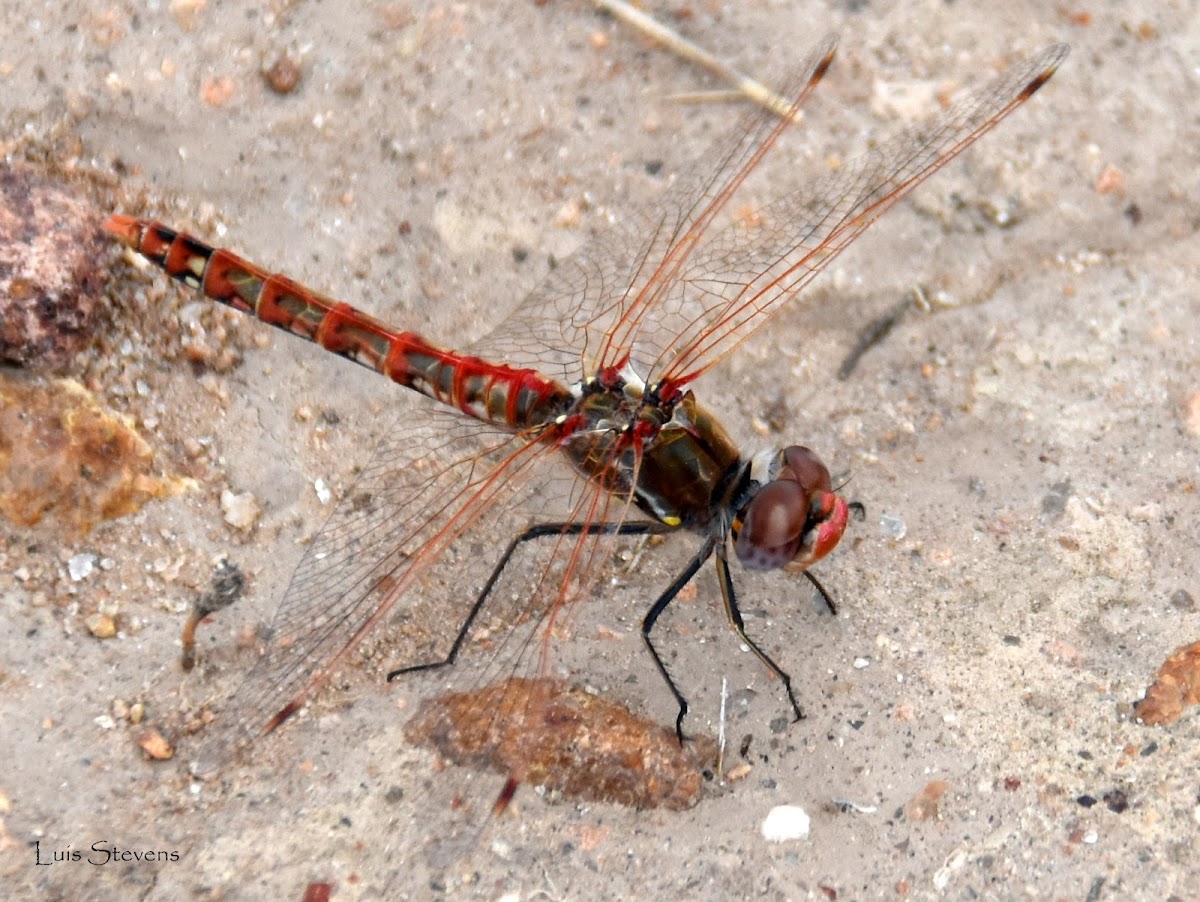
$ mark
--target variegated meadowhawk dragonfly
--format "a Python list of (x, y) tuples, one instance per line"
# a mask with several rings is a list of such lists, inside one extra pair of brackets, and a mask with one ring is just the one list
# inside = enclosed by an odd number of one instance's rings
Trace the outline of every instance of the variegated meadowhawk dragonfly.
[[(848, 508), (816, 454), (801, 445), (744, 456), (690, 386), (765, 324), (863, 231), (924, 180), (997, 124), (1045, 84), (1069, 51), (1057, 44), (1018, 64), (922, 126), (904, 131), (804, 188), (766, 205), (755, 228), (722, 220), (739, 188), (789, 124), (764, 112), (751, 113), (677, 181), (664, 198), (615, 227), (558, 268), (489, 335), (462, 351), (447, 350), (156, 222), (113, 214), (105, 226), (111, 234), (177, 279), (210, 297), (378, 372), (434, 401), (422, 418), (393, 429), (303, 557), (275, 617), (270, 644), (224, 710), (197, 767), (219, 762), (292, 715), (341, 658), (380, 623), (454, 542), (473, 530), (484, 536), (496, 513), (552, 472), (573, 474), (562, 515), (532, 526), (509, 543), (444, 658), (403, 668), (405, 672), (449, 664), (457, 657), (498, 576), (520, 545), (535, 540), (552, 543), (558, 569), (535, 583), (547, 623), (599, 571), (601, 539), (687, 530), (699, 536), (700, 546), (678, 577), (653, 601), (640, 626), (645, 645), (678, 704), (676, 731), (682, 740), (687, 704), (650, 637), (657, 618), (710, 557), (715, 559), (726, 615), (741, 639), (780, 680), (795, 716), (802, 714), (788, 675), (746, 632), (733, 588), (729, 550), (746, 568), (800, 571), (828, 598), (807, 569), (835, 548), (847, 525)], [(798, 108), (831, 64), (836, 39), (822, 41), (794, 73), (787, 90)]]

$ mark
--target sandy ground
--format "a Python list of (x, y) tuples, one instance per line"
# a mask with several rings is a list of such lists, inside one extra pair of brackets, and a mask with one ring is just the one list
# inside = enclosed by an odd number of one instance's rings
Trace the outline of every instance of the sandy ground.
[[(809, 719), (789, 725), (780, 688), (725, 628), (713, 576), (663, 624), (662, 638), (693, 705), (692, 730), (715, 734), (722, 677), (730, 684), (734, 746), (748, 735), (750, 773), (682, 813), (547, 801), (524, 789), (511, 816), (484, 820), (501, 778), (445, 768), (401, 736), (407, 710), (441, 683), (422, 679), (388, 687), (350, 673), (311, 710), (210, 783), (188, 777), (186, 714), (221, 705), (253, 658), (242, 637), (269, 618), (304, 547), (327, 513), (313, 483), (341, 492), (408, 399), (379, 379), (306, 346), (244, 327), (241, 365), (225, 372), (186, 364), (177, 347), (182, 324), (204, 316), (158, 282), (126, 286), (103, 333), (73, 367), (113, 408), (132, 415), (167, 471), (196, 476), (198, 488), (75, 538), (51, 526), (0, 530), (0, 600), (8, 626), (0, 654), (0, 873), (7, 898), (296, 898), (313, 882), (332, 883), (334, 898), (948, 898), (1189, 899), (1200, 893), (1200, 743), (1194, 715), (1163, 729), (1137, 724), (1130, 707), (1174, 647), (1200, 638), (1196, 566), (1200, 469), (1200, 346), (1197, 342), (1200, 26), (1194, 3), (1160, 4), (1142, 18), (1116, 8), (1017, 2), (986, 16), (971, 5), (768, 2), (653, 9), (743, 68), (770, 77), (830, 29), (843, 34), (839, 57), (802, 127), (766, 166), (774, 192), (934, 106), (938, 92), (985, 79), (997, 64), (1063, 39), (1075, 50), (1052, 84), (973, 152), (936, 177), (832, 266), (819, 283), (700, 388), (747, 444), (795, 440), (819, 449), (869, 512), (819, 572), (841, 603), (837, 619), (821, 616), (798, 581), (743, 579), (749, 626), (793, 673)], [(541, 5), (70, 4), (71, 13), (11, 0), (0, 40), (1, 134), (93, 161), (149, 209), (358, 306), (450, 345), (475, 337), (611, 216), (654, 193), (737, 114), (729, 105), (681, 106), (665, 97), (709, 85), (707, 78), (579, 2)], [(562, 654), (571, 675), (669, 724), (674, 708), (635, 635), (640, 612), (691, 552), (683, 535), (640, 555)], [(177, 667), (183, 611), (223, 552), (252, 577), (245, 601), (202, 631), (203, 665), (185, 676)], [(863, 327), (917, 289), (948, 302), (906, 317), (845, 382), (834, 373)], [(136, 703), (180, 745), (176, 761), (147, 762), (124, 713)], [(768, 810), (801, 804), (814, 821), (809, 839), (775, 844), (760, 835)], [(259, 70), (286, 51), (304, 64), (295, 93), (273, 94)], [(263, 514), (249, 533), (224, 522), (220, 494), (252, 492)], [(116, 614), (120, 635), (100, 641), (84, 625), (100, 609)], [(168, 853), (165, 861), (112, 860), (92, 846)], [(103, 565), (74, 582), (66, 562), (90, 553)], [(465, 560), (461, 585), (478, 587), (483, 562)], [(944, 788), (935, 813), (909, 803)]]

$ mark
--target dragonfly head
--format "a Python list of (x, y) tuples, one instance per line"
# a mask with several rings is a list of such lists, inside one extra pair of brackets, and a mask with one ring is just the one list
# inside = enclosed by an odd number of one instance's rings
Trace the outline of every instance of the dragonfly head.
[(734, 519), (732, 530), (736, 554), (746, 568), (754, 570), (783, 569), (794, 572), (805, 570), (830, 552), (838, 543), (847, 525), (848, 504), (834, 492), (829, 471), (812, 451), (802, 446), (789, 446), (771, 457), (766, 463), (766, 473), (757, 474), (758, 462), (752, 468), (752, 478), (761, 485)]

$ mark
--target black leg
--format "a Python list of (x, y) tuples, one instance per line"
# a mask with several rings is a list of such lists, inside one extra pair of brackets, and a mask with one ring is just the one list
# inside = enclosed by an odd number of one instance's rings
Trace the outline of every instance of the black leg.
[[(723, 601), (728, 619), (739, 637), (772, 672), (781, 679), (797, 720), (803, 719), (804, 715), (793, 692), (791, 677), (770, 658), (745, 632), (743, 619), (737, 604), (731, 575), (725, 555), (719, 552), (717, 559), (717, 566)], [(824, 591), (813, 577), (809, 576), (825, 598)]]
[(390, 682), (406, 674), (437, 669), (454, 663), (477, 617), (483, 608), (491, 592), (519, 546), (528, 541), (553, 536), (567, 536), (587, 534), (649, 535), (662, 534), (673, 530), (661, 522), (637, 522), (587, 524), (579, 523), (550, 523), (533, 526), (518, 535), (511, 541), (473, 605), (445, 658), (437, 661), (400, 668), (389, 673), (386, 679)]
[[(783, 670), (753, 641), (745, 633), (743, 619), (738, 608), (731, 574), (725, 556), (719, 550), (717, 564), (723, 600), (729, 621), (739, 636), (764, 664), (781, 679), (797, 720), (803, 719), (804, 715), (793, 692), (790, 675)], [(806, 570), (803, 574), (815, 588), (830, 613), (836, 616), (837, 610), (832, 598), (819, 580), (810, 572)]]
[(837, 609), (830, 595), (819, 580), (810, 571), (804, 570), (803, 574), (814, 587), (831, 615), (837, 616)]
[(645, 617), (642, 624), (642, 634), (644, 642), (658, 669), (676, 700), (679, 707), (676, 723), (676, 731), (679, 742), (683, 743), (685, 738), (682, 729), (682, 722), (688, 710), (688, 703), (676, 686), (650, 638), (650, 632), (658, 618), (679, 592), (695, 575), (703, 564), (711, 555), (715, 546), (715, 540), (709, 537), (684, 570), (660, 596)]

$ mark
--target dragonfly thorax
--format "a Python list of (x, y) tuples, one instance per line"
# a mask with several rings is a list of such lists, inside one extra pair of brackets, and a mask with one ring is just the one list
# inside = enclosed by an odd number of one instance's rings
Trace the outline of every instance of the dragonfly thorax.
[(692, 393), (669, 390), (628, 377), (628, 373), (611, 370), (579, 384), (573, 409), (560, 419), (560, 442), (576, 469), (613, 496), (630, 498), (644, 513), (669, 526), (709, 532), (715, 511), (714, 499), (726, 494), (725, 487), (737, 471), (746, 468), (733, 441), (712, 415), (698, 403)]
[(669, 526), (688, 529), (720, 540), (733, 537), (735, 552), (746, 568), (804, 570), (831, 551), (838, 543), (848, 521), (847, 503), (833, 492), (829, 471), (811, 450), (797, 445), (745, 459), (717, 419), (695, 399), (693, 392), (627, 378), (628, 373), (611, 370), (579, 384), (573, 412), (563, 419), (573, 427), (563, 444), (578, 470), (613, 495), (630, 497), (642, 511)]

